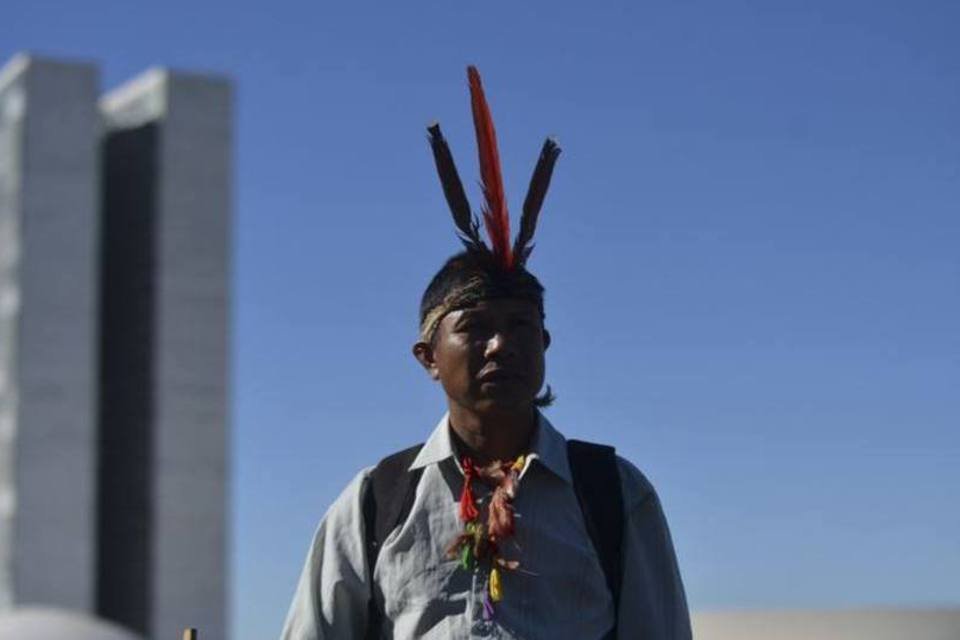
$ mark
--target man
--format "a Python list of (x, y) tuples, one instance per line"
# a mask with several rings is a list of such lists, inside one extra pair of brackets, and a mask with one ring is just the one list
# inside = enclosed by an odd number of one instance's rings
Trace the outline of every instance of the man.
[(642, 473), (607, 447), (566, 440), (539, 411), (553, 400), (549, 387), (541, 396), (550, 337), (544, 325), (543, 286), (526, 268), (538, 214), (560, 149), (549, 139), (544, 146), (524, 205), (519, 234), (512, 246), (493, 126), (477, 72), (471, 66), (469, 76), (485, 200), (483, 215), (491, 246), (482, 241), (439, 126), (430, 127), (431, 143), (444, 191), (466, 250), (450, 258), (425, 289), (420, 310), (420, 337), (413, 348), (415, 358), (446, 393), (448, 411), (424, 445), (400, 452), (361, 472), (325, 514), (312, 544), (282, 635), (285, 640), (336, 638), (630, 638), (685, 640), (691, 637), (686, 601), (668, 529), (657, 496)]

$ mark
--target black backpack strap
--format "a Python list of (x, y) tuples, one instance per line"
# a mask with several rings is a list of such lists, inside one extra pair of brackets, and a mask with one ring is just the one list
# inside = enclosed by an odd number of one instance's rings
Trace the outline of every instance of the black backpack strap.
[(411, 471), (408, 469), (424, 445), (420, 444), (391, 455), (381, 460), (368, 477), (363, 491), (362, 508), (367, 565), (367, 577), (371, 588), (368, 612), (367, 639), (379, 638), (383, 620), (383, 614), (374, 597), (373, 572), (381, 546), (394, 529), (406, 520), (414, 501), (416, 489), (422, 475), (422, 467)]
[[(615, 448), (576, 440), (567, 440), (567, 447), (574, 488), (588, 532), (598, 555), (614, 603), (615, 619), (618, 620), (622, 575), (622, 550), (624, 523), (624, 511), (621, 482)], [(608, 637), (616, 637), (616, 624)]]

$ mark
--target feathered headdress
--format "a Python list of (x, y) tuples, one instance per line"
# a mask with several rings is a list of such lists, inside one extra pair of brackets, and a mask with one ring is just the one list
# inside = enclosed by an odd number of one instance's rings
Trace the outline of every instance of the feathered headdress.
[(554, 140), (548, 138), (543, 146), (524, 201), (519, 231), (512, 245), (510, 241), (510, 226), (494, 125), (484, 94), (479, 73), (475, 67), (469, 66), (467, 70), (471, 97), (472, 110), (478, 145), (480, 171), (484, 202), (481, 210), (490, 243), (489, 248), (479, 235), (479, 220), (472, 212), (448, 145), (436, 123), (428, 127), (429, 137), (442, 187), (460, 237), (469, 252), (490, 258), (501, 270), (508, 271), (523, 267), (533, 248), (533, 237), (539, 215), (560, 149)]

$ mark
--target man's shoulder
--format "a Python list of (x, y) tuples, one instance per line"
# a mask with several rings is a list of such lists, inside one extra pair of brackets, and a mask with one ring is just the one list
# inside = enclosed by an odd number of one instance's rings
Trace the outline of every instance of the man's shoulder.
[(356, 497), (361, 497), (367, 486), (375, 476), (396, 475), (406, 472), (423, 446), (423, 442), (403, 449), (386, 454), (372, 464), (362, 469), (356, 474), (337, 499), (337, 501), (349, 501)]
[(370, 470), (371, 474), (381, 474), (398, 475), (407, 471), (423, 447), (424, 443), (417, 444), (391, 453), (381, 458)]
[(618, 471), (620, 475), (624, 504), (628, 511), (652, 497), (657, 495), (652, 484), (642, 471), (630, 461), (617, 454)]
[[(615, 452), (615, 447), (609, 444), (564, 438), (570, 455), (569, 447), (571, 443), (575, 443), (582, 448), (590, 449), (601, 454), (601, 458), (612, 458), (616, 460), (617, 472), (620, 478), (621, 490), (624, 508), (628, 512), (652, 496), (656, 495), (653, 485), (644, 474), (631, 462)], [(572, 456), (569, 464), (573, 464)]]
[(365, 489), (376, 466), (369, 466), (360, 470), (349, 482), (329, 507), (323, 518), (328, 525), (337, 525), (347, 523), (353, 520), (362, 508), (362, 500)]

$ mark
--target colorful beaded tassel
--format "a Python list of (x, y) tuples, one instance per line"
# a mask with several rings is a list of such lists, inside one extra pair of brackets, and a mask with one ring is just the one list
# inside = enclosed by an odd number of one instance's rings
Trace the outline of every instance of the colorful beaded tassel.
[[(519, 562), (502, 558), (499, 552), (501, 543), (514, 534), (514, 510), (513, 503), (519, 483), (519, 474), (524, 465), (525, 457), (521, 455), (515, 461), (503, 463), (496, 461), (485, 467), (476, 467), (468, 456), (460, 460), (464, 475), (464, 484), (459, 503), (459, 518), (464, 524), (464, 529), (448, 547), (447, 554), (449, 558), (458, 560), (462, 568), (466, 570), (485, 568), (488, 573), (487, 586), (483, 602), (483, 618), (490, 621), (495, 613), (494, 603), (501, 601), (503, 597), (501, 570), (516, 570), (519, 566)], [(473, 493), (472, 480), (478, 478), (493, 488), (488, 506), (486, 523), (482, 521)]]

